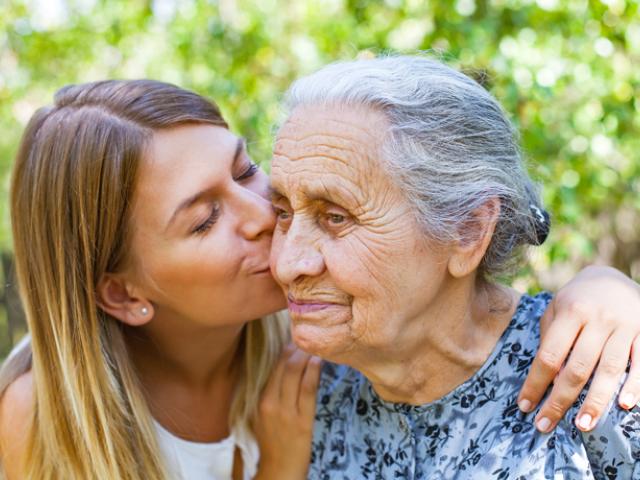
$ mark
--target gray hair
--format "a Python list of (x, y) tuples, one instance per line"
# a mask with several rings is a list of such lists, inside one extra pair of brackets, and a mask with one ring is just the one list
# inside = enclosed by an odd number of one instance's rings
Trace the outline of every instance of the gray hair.
[(461, 240), (461, 226), (471, 224), (474, 213), (490, 199), (500, 199), (500, 215), (489, 247), (480, 266), (481, 273), (488, 277), (505, 274), (516, 264), (524, 245), (541, 243), (535, 216), (540, 214), (541, 204), (537, 189), (531, 181), (523, 164), (517, 134), (500, 105), (484, 88), (467, 76), (437, 61), (420, 56), (391, 56), (380, 58), (335, 63), (295, 82), (286, 94), (285, 105), (290, 111), (301, 105), (331, 104), (362, 105), (382, 112), (390, 125), (383, 143), (383, 157), (389, 167), (389, 172), (400, 184), (415, 208), (416, 217), (429, 236), (438, 241), (447, 242)]

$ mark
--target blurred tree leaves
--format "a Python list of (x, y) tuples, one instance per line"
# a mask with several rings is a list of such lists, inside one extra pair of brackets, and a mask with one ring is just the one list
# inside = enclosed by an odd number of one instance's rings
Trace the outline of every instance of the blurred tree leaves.
[(612, 264), (640, 280), (640, 8), (637, 0), (461, 0), (444, 2), (423, 0), (260, 0), (6, 0), (0, 7), (0, 174), (3, 180), (0, 193), (0, 247), (10, 249), (7, 204), (8, 176), (20, 133), (34, 109), (50, 102), (54, 91), (64, 84), (112, 77), (123, 78), (150, 77), (169, 81), (205, 94), (218, 102), (235, 130), (249, 138), (253, 156), (268, 163), (274, 127), (280, 117), (279, 99), (292, 80), (331, 61), (394, 51), (431, 50), (440, 58), (476, 76), (498, 97), (522, 131), (523, 148), (532, 172), (544, 187), (544, 196), (555, 223), (549, 242), (532, 253), (530, 268), (524, 269), (517, 286), (554, 288), (585, 263), (597, 261)]

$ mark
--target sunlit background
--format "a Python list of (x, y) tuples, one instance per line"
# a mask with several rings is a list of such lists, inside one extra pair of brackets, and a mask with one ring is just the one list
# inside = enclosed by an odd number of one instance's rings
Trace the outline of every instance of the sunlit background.
[(251, 154), (267, 167), (280, 96), (293, 79), (332, 61), (393, 51), (410, 52), (429, 50), (442, 59), (470, 73), (496, 95), (521, 129), (523, 146), (531, 171), (541, 184), (554, 224), (549, 242), (531, 253), (529, 265), (514, 282), (519, 289), (556, 288), (587, 263), (607, 263), (640, 280), (640, 10), (638, 0), (495, 0), (491, 1), (359, 0), (155, 0), (1, 0), (0, 5), (0, 253), (4, 289), (0, 289), (0, 359), (26, 331), (11, 278), (12, 262), (7, 195), (11, 166), (22, 129), (36, 108), (51, 102), (54, 91), (65, 84), (108, 78), (155, 78), (193, 89), (217, 101), (235, 131), (249, 138)]

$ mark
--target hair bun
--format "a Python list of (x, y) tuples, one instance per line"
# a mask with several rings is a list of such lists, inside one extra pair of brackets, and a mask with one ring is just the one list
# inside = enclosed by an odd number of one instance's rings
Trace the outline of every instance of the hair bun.
[(530, 244), (538, 246), (544, 243), (548, 236), (550, 231), (550, 226), (551, 226), (549, 213), (535, 205), (531, 204), (530, 206), (530, 210), (534, 219), (535, 237)]

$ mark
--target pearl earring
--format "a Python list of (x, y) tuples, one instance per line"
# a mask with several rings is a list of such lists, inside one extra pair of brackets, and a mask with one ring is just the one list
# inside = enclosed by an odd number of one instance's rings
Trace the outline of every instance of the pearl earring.
[(145, 316), (149, 313), (149, 311), (147, 307), (142, 307), (141, 312), (142, 315)]

